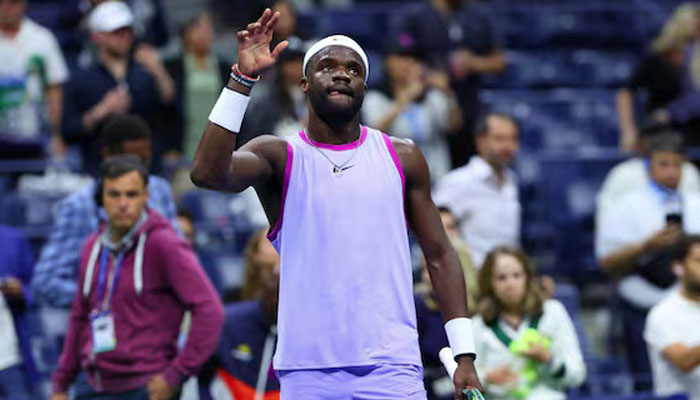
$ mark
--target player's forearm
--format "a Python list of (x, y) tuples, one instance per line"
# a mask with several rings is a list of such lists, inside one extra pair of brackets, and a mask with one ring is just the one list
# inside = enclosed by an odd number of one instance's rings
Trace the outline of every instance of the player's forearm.
[(426, 257), (427, 268), (430, 274), (433, 290), (438, 302), (443, 318), (445, 322), (455, 318), (468, 317), (468, 306), (466, 300), (466, 288), (462, 269), (456, 253), (449, 243), (445, 243), (437, 255), (433, 257)]
[[(216, 190), (231, 190), (232, 154), (236, 146), (238, 132), (234, 132), (208, 121), (194, 157), (193, 166), (190, 175), (192, 182), (197, 186), (204, 188)], [(246, 96), (250, 95), (250, 89), (230, 79), (225, 90), (232, 90)], [(232, 110), (232, 112), (245, 112), (245, 110)]]

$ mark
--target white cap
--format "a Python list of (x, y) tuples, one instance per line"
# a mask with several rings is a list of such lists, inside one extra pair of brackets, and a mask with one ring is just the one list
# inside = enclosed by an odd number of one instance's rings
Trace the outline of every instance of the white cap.
[(344, 35), (333, 35), (321, 39), (310, 47), (305, 54), (303, 61), (303, 77), (306, 78), (306, 68), (309, 61), (313, 56), (325, 48), (331, 46), (341, 46), (349, 48), (357, 53), (362, 59), (365, 69), (365, 81), (366, 83), (369, 76), (369, 67), (368, 58), (365, 52), (358, 43), (349, 37)]
[(111, 0), (99, 4), (90, 12), (88, 19), (88, 27), (91, 32), (113, 32), (119, 29), (132, 26), (134, 21), (134, 17), (128, 5), (122, 1)]

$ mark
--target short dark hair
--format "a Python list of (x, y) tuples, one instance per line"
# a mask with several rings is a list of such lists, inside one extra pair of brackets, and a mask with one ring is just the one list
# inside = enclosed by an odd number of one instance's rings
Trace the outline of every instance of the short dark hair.
[(696, 245), (700, 245), (700, 235), (686, 235), (675, 247), (672, 256), (673, 260), (682, 262), (686, 259), (692, 249)]
[(664, 130), (664, 131), (653, 135), (649, 139), (649, 153), (662, 152), (671, 152), (686, 156), (687, 152), (682, 135), (675, 131), (671, 130)]
[(131, 114), (118, 114), (110, 117), (104, 122), (100, 131), (100, 141), (101, 147), (106, 149), (113, 153), (122, 151), (124, 142), (151, 138), (151, 134), (149, 126), (141, 117)]
[(487, 113), (483, 115), (477, 120), (474, 131), (474, 136), (477, 137), (485, 136), (489, 132), (488, 122), (489, 118), (494, 117), (506, 120), (512, 123), (516, 128), (520, 128), (519, 127), (517, 120), (511, 115), (507, 113), (499, 111), (493, 111)]
[(148, 171), (138, 157), (133, 155), (120, 155), (118, 156), (110, 157), (102, 163), (100, 171), (100, 178), (102, 183), (107, 179), (115, 179), (133, 171), (137, 171), (143, 180), (144, 186), (148, 186)]

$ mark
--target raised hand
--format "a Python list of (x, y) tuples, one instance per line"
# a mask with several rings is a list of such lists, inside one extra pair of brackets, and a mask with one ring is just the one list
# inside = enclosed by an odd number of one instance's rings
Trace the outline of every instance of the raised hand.
[(272, 52), (270, 49), (274, 27), (280, 16), (279, 12), (273, 13), (271, 9), (267, 8), (256, 22), (248, 24), (245, 30), (237, 32), (238, 44), (238, 67), (241, 72), (246, 75), (255, 77), (273, 65), (282, 51), (288, 46), (288, 41), (283, 41), (276, 45)]

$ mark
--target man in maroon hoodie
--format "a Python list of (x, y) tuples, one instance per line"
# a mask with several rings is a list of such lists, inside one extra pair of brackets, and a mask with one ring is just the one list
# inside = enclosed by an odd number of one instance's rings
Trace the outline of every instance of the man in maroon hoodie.
[[(104, 161), (101, 172), (101, 186), (97, 194), (108, 217), (108, 225), (88, 238), (81, 252), (78, 291), (73, 302), (68, 331), (58, 368), (53, 377), (52, 400), (67, 399), (67, 390), (80, 370), (85, 370), (93, 392), (89, 399), (165, 400), (173, 398), (186, 378), (195, 374), (216, 348), (223, 322), (223, 307), (190, 246), (175, 233), (168, 220), (146, 207), (148, 173), (138, 159), (132, 156), (120, 156)], [(177, 340), (184, 311), (191, 311), (192, 323), (185, 346), (178, 351)]]

